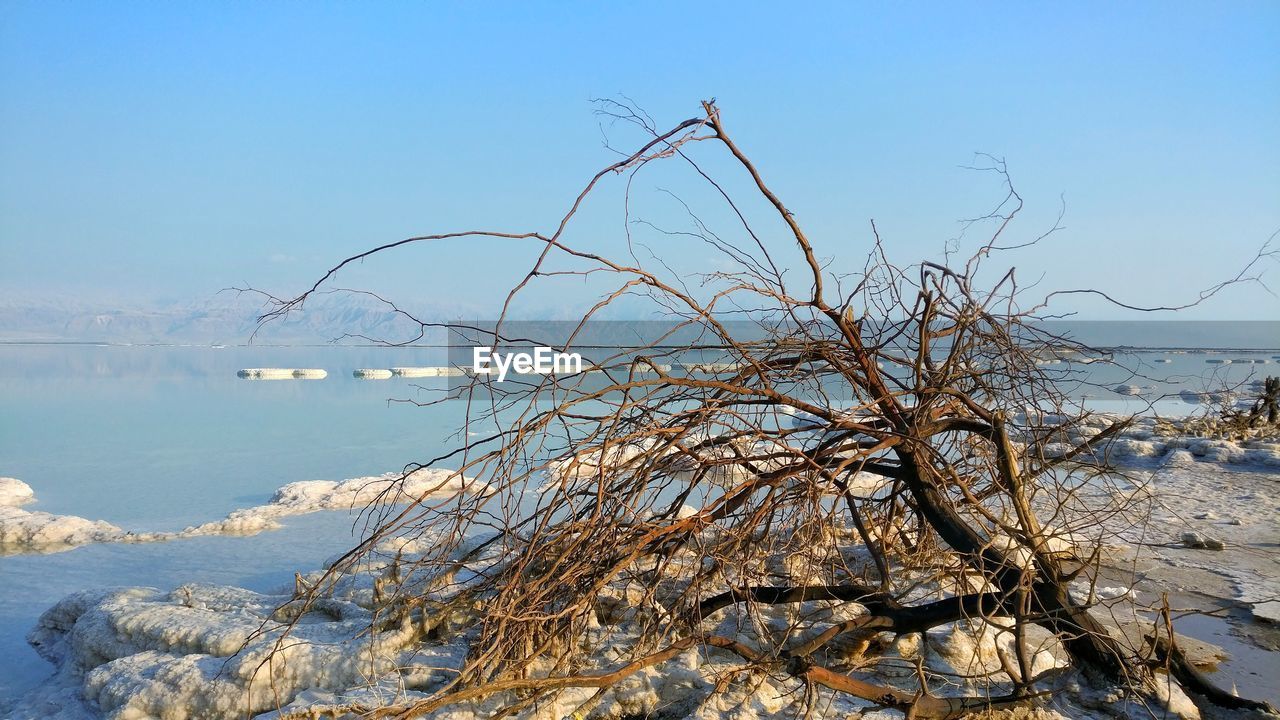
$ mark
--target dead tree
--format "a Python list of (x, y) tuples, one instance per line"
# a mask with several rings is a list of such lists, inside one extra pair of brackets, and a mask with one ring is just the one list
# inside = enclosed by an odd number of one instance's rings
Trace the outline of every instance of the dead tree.
[[(340, 263), (309, 291), (276, 307), (266, 319), (294, 310), (348, 263), (406, 244), (462, 238), (515, 238), (540, 246), (539, 258), (509, 295), (495, 332), (501, 339), (507, 309), (528, 285), (567, 274), (613, 277), (613, 287), (579, 319), (583, 328), (621, 297), (643, 296), (672, 320), (672, 333), (691, 333), (723, 354), (715, 365), (680, 372), (681, 356), (660, 338), (596, 360), (600, 372), (539, 378), (514, 391), (473, 376), (465, 389), (469, 427), (483, 428), (453, 452), (423, 464), (454, 467), (485, 482), (483, 490), (403, 507), (372, 507), (369, 537), (329, 571), (351, 566), (389, 535), (439, 536), (439, 543), (408, 570), (422, 582), (399, 584), (383, 597), (388, 615), (413, 617), (427, 638), (459, 623), (468, 628), (471, 650), (463, 669), (425, 701), (356, 709), (378, 717), (416, 717), (454, 703), (503, 694), (512, 712), (571, 687), (607, 688), (692, 648), (737, 655), (746, 671), (777, 673), (927, 718), (954, 717), (979, 708), (1034, 701), (1060, 672), (1035, 673), (1033, 632), (1050, 637), (1073, 668), (1146, 698), (1156, 663), (1107, 629), (1073, 587), (1089, 584), (1113, 525), (1127, 521), (1132, 506), (1113, 492), (1096, 451), (1123, 423), (1061, 449), (1085, 411), (1071, 404), (1042, 360), (1085, 350), (1035, 323), (1043, 302), (1024, 303), (1013, 269), (993, 277), (986, 262), (1018, 244), (1003, 239), (1022, 202), (1009, 184), (1001, 206), (983, 219), (994, 229), (965, 261), (894, 266), (873, 225), (864, 271), (842, 277), (830, 273), (804, 229), (726, 130), (715, 104), (703, 103), (703, 114), (661, 132), (647, 117), (621, 105), (606, 105), (606, 113), (645, 130), (648, 141), (591, 178), (553, 233), (475, 231), (416, 237), (379, 247)], [(718, 249), (732, 268), (706, 274), (693, 289), (655, 263), (613, 260), (565, 242), (564, 232), (589, 196), (610, 175), (632, 175), (656, 161), (683, 163), (710, 184), (740, 223), (730, 240), (699, 223), (682, 237)], [(906, 681), (884, 678), (885, 640), (963, 621), (981, 622), (1014, 639), (979, 692), (938, 693), (941, 680), (922, 667)], [(733, 198), (699, 158), (708, 145), (721, 149), (759, 195)], [(611, 669), (591, 665), (587, 629), (601, 626), (592, 643), (625, 625), (627, 659)], [(762, 611), (782, 611), (786, 626), (756, 623), (748, 642), (719, 631), (730, 617), (745, 623)], [(1167, 643), (1163, 665), (1194, 690), (1197, 680)], [(812, 609), (844, 605), (859, 611), (838, 623)], [(759, 228), (745, 202), (759, 202), (777, 225)], [(743, 334), (728, 318), (746, 319), (754, 332)], [(457, 571), (469, 563), (482, 565), (463, 580)], [(800, 267), (803, 279), (786, 278), (785, 267)]]
[(1254, 402), (1242, 419), (1251, 428), (1263, 422), (1269, 425), (1275, 425), (1280, 424), (1280, 377), (1267, 377), (1264, 381)]

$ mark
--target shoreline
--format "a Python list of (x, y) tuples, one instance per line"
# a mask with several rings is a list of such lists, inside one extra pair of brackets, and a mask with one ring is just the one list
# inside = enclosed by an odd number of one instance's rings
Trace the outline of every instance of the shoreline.
[[(1280, 461), (1261, 465), (1255, 458), (1271, 452), (1280, 460), (1280, 448), (1265, 442), (1252, 453), (1232, 452), (1224, 446), (1201, 442), (1192, 448), (1193, 438), (1152, 438), (1139, 427), (1136, 432), (1116, 439), (1111, 449), (1123, 452), (1125, 471), (1135, 478), (1143, 476), (1154, 492), (1148, 525), (1160, 528), (1161, 537), (1134, 537), (1131, 545), (1116, 548), (1101, 572), (1101, 588), (1110, 594), (1131, 595), (1138, 605), (1158, 604), (1157, 590), (1168, 590), (1173, 607), (1225, 611), (1226, 618), (1195, 618), (1179, 629), (1182, 634), (1235, 652), (1210, 675), (1219, 681), (1233, 680), (1243, 695), (1275, 701), (1280, 700), (1280, 685), (1260, 672), (1259, 662), (1275, 662), (1280, 645), (1280, 627), (1265, 623), (1247, 608), (1249, 598), (1259, 599), (1258, 592), (1280, 593), (1270, 583), (1280, 583), (1280, 537), (1268, 523), (1280, 510), (1280, 493), (1268, 485), (1280, 485)], [(11, 702), (10, 709), (18, 718), (33, 701), (46, 710), (52, 694), (80, 692), (66, 677), (65, 667), (21, 695), (0, 700), (0, 708)], [(1208, 533), (1226, 542), (1226, 550), (1193, 549), (1177, 542), (1184, 530)], [(388, 482), (396, 473), (327, 484), (329, 492), (348, 483)], [(301, 492), (303, 512), (321, 512), (334, 509), (312, 501), (311, 493)], [(258, 594), (230, 587), (208, 590), (218, 596), (249, 598)], [(165, 589), (138, 602), (159, 603), (162, 608), (173, 593)], [(350, 486), (351, 493), (340, 493), (349, 509), (360, 495), (356, 485)], [(75, 627), (79, 621), (64, 618), (45, 628)], [(265, 508), (271, 508), (286, 488), (308, 485), (296, 482), (281, 489)], [(109, 612), (132, 614), (128, 601)], [(271, 510), (272, 520), (295, 514)], [(1264, 582), (1262, 589), (1250, 586), (1250, 577)], [(214, 605), (230, 610), (237, 606), (220, 601)], [(268, 600), (244, 600), (265, 608)], [(104, 592), (86, 588), (79, 595)], [(47, 613), (70, 601), (66, 597)], [(1160, 447), (1158, 457), (1146, 451)], [(95, 717), (71, 713), (68, 718)], [(26, 497), (19, 487), (13, 494)]]

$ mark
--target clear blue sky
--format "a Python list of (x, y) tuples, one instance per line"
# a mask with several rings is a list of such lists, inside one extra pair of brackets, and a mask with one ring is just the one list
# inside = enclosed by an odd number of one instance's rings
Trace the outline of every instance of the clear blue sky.
[[(1043, 288), (1095, 286), (1138, 301), (1175, 302), (1238, 269), (1280, 226), (1280, 3), (841, 3), (796, 9), (761, 3), (116, 3), (8, 1), (0, 13), (0, 292), (146, 301), (207, 296), (225, 286), (247, 284), (283, 293), (295, 291), (344, 255), (409, 234), (474, 227), (546, 230), (592, 170), (610, 161), (589, 99), (625, 93), (665, 124), (696, 114), (699, 99), (717, 96), (727, 124), (826, 253), (853, 264), (867, 248), (869, 219), (875, 218), (896, 260), (936, 257), (962, 218), (984, 213), (999, 195), (989, 177), (961, 169), (977, 150), (1005, 157), (1028, 207), (1017, 237), (1035, 236), (1051, 222), (1065, 196), (1065, 227), (1048, 245), (1012, 258), (1027, 281), (1043, 277)], [(454, 244), (367, 263), (341, 280), (410, 297), (482, 303), (521, 268), (519, 248)], [(1255, 287), (1227, 292), (1191, 317), (1276, 319), (1280, 301)], [(613, 190), (583, 218), (578, 244), (616, 251), (623, 224)], [(659, 174), (636, 181), (643, 217), (672, 228), (685, 220), (658, 188), (682, 191), (684, 179)], [(714, 262), (704, 250), (669, 246), (661, 251), (681, 270)], [(1107, 308), (1081, 302), (1086, 317), (1111, 317)], [(1268, 273), (1280, 289), (1280, 266)]]

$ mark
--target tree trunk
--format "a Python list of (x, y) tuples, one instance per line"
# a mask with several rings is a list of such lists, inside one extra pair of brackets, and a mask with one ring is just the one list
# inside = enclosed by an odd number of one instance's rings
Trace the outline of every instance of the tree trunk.
[[(932, 465), (914, 448), (904, 448), (897, 452), (903, 467), (903, 480), (912, 494), (921, 514), (947, 544), (967, 557), (970, 565), (976, 569), (994, 570), (993, 579), (1002, 592), (1011, 597), (1016, 594), (1022, 582), (1023, 569), (1004, 551), (995, 548), (960, 516), (933, 479), (938, 476)], [(1074, 603), (1070, 598), (1067, 585), (1060, 577), (1049, 577), (1039, 568), (1031, 588), (1034, 603), (1030, 620), (1054, 633), (1072, 658), (1083, 666), (1099, 671), (1112, 680), (1123, 680), (1135, 670), (1119, 643), (1087, 609)]]

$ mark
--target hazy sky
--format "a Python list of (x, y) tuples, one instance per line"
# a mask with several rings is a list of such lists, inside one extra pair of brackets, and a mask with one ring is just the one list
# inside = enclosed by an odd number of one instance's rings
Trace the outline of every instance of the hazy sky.
[[(716, 96), (729, 128), (836, 266), (858, 266), (874, 217), (895, 260), (936, 258), (963, 218), (984, 214), (1001, 196), (991, 176), (964, 169), (977, 150), (1005, 157), (1028, 207), (1014, 237), (1032, 238), (1051, 224), (1065, 198), (1065, 228), (1042, 246), (1007, 259), (1044, 288), (1099, 287), (1136, 302), (1173, 303), (1234, 272), (1280, 227), (1280, 3), (915, 4), (845, 3), (795, 9), (772, 3), (110, 3), (0, 2), (0, 293), (147, 301), (202, 297), (234, 284), (292, 293), (343, 256), (407, 235), (467, 228), (549, 229), (588, 175), (611, 160), (590, 99), (626, 94), (666, 126), (698, 112), (698, 100)], [(484, 303), (519, 272), (528, 253), (510, 244), (454, 243), (369, 262), (343, 277), (340, 285), (376, 288), (414, 299)], [(673, 168), (636, 179), (636, 212), (664, 228), (684, 229), (688, 218), (663, 190), (674, 191), (714, 222), (722, 213)], [(624, 227), (617, 182), (584, 215), (573, 238), (581, 246), (617, 252)], [(1276, 319), (1280, 301), (1256, 287), (1228, 291), (1189, 317)], [(654, 249), (678, 270), (714, 268), (716, 260), (701, 246), (667, 240)], [(1114, 315), (1098, 304), (1079, 302), (1087, 318)], [(622, 144), (636, 136), (614, 127), (608, 137)], [(769, 236), (784, 256), (790, 244), (776, 231)], [(1280, 289), (1280, 265), (1270, 263), (1270, 281)]]

